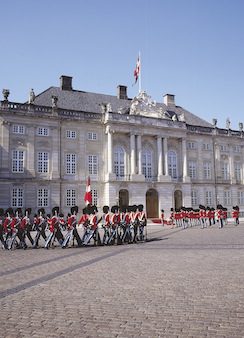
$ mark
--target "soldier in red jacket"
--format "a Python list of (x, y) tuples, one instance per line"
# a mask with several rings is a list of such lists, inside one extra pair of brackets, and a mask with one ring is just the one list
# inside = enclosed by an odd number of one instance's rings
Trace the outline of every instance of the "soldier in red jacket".
[(239, 206), (233, 206), (232, 215), (232, 216), (234, 219), (235, 225), (238, 225), (239, 223)]

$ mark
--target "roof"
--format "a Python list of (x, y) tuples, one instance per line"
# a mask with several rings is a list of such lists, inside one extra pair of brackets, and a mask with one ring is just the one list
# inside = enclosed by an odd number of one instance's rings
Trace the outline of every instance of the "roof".
[[(131, 103), (132, 99), (120, 99), (114, 95), (108, 95), (75, 90), (63, 90), (58, 87), (51, 87), (46, 90), (35, 97), (34, 103), (38, 105), (46, 106), (50, 107), (52, 104), (52, 96), (58, 96), (58, 107), (63, 109), (87, 112), (94, 113), (102, 113), (102, 105), (110, 103), (112, 112), (128, 113)], [(212, 127), (212, 124), (206, 121), (191, 113), (185, 109), (179, 106), (172, 105), (168, 106), (163, 103), (157, 103), (156, 107), (164, 111), (170, 111), (170, 116), (174, 113), (178, 116), (183, 114), (185, 119), (186, 123), (192, 125), (208, 127)]]

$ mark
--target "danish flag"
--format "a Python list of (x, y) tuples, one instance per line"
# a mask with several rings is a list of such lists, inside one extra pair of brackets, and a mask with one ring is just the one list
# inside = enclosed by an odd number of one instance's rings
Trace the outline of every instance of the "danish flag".
[(135, 83), (137, 82), (140, 72), (140, 57), (139, 55), (136, 63), (136, 67), (134, 71)]
[(88, 177), (86, 185), (86, 190), (84, 198), (85, 203), (86, 207), (88, 204), (92, 204), (92, 194), (91, 190), (90, 177)]

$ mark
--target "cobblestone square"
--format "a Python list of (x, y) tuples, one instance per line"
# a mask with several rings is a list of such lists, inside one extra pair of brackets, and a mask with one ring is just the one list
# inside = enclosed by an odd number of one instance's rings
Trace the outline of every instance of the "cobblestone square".
[(0, 271), (0, 298), (1, 314), (0, 319), (1, 337), (153, 337), (244, 337), (244, 222), (236, 227), (230, 223), (221, 230), (215, 226), (205, 229), (195, 227), (184, 230), (180, 228), (170, 229), (157, 224), (148, 224), (148, 239), (147, 243), (117, 246), (74, 248), (62, 249), (58, 247), (51, 249), (0, 251), (1, 266)]

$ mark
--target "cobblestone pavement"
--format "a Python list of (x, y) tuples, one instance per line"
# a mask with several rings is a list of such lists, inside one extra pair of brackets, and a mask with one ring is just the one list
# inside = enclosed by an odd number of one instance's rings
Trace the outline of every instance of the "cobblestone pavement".
[(244, 337), (244, 223), (236, 227), (230, 224), (222, 229), (216, 227), (201, 229), (197, 227), (186, 229), (170, 229), (158, 225), (148, 224), (148, 242), (139, 244), (118, 246), (62, 249), (58, 247), (54, 249), (0, 251), (0, 337), (7, 337), (153, 337)]

